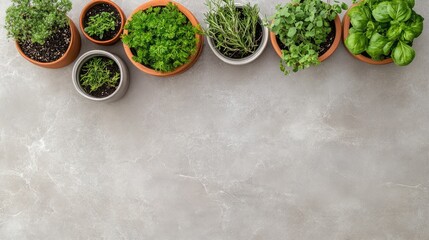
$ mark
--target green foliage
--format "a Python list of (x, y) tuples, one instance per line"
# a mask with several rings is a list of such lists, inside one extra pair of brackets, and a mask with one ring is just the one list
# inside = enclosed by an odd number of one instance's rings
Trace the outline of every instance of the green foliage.
[(122, 41), (131, 48), (134, 54), (133, 60), (158, 71), (163, 72), (168, 72), (172, 71), (188, 62), (190, 56), (196, 52), (196, 47), (197, 39), (195, 35), (198, 30), (194, 27), (183, 13), (181, 13), (175, 5), (170, 3), (164, 7), (151, 7), (144, 11), (140, 11), (134, 14), (129, 22), (125, 25), (125, 29), (129, 31), (128, 34), (122, 36)]
[(345, 42), (346, 47), (355, 55), (366, 52), (373, 60), (380, 60), (391, 57), (396, 64), (402, 66), (410, 64), (413, 60), (415, 56), (415, 51), (411, 46), (415, 38), (419, 37), (423, 30), (423, 17), (416, 13), (413, 9), (415, 2), (414, 0), (362, 0), (358, 5), (349, 10), (348, 14), (352, 25), (350, 29), (350, 33)]
[(282, 6), (280, 5), (276, 7), (277, 11), (270, 27), (284, 46), (282, 50), (282, 58), (280, 64), (280, 68), (285, 74), (289, 74), (291, 68), (295, 72), (320, 63), (318, 54), (321, 44), (327, 41), (328, 34), (332, 31), (330, 24), (343, 9), (347, 9), (347, 5), (343, 3), (330, 5), (320, 0), (292, 0), (292, 2)]
[(205, 20), (209, 27), (203, 33), (213, 39), (217, 49), (221, 51), (226, 57), (232, 57), (237, 56), (242, 58), (252, 54), (257, 50), (261, 36), (257, 36), (257, 28), (259, 24), (259, 9), (257, 5), (253, 5), (247, 4), (242, 7), (236, 8), (234, 0), (207, 0), (206, 4), (209, 9), (205, 16)]
[(72, 3), (68, 0), (12, 0), (12, 4), (6, 11), (5, 26), (8, 32), (8, 37), (14, 38), (17, 41), (21, 42), (29, 40), (34, 43), (44, 44), (47, 38), (56, 32), (57, 29), (64, 27), (68, 25), (68, 19), (66, 14), (72, 9)]
[(103, 37), (104, 33), (110, 30), (115, 30), (116, 24), (116, 19), (113, 13), (114, 12), (102, 12), (90, 17), (89, 20), (87, 27), (86, 26), (84, 30), (90, 36), (97, 36), (101, 39), (103, 39)]
[(102, 87), (113, 88), (117, 85), (121, 75), (117, 72), (113, 74), (107, 67), (112, 66), (116, 63), (110, 59), (107, 61), (100, 57), (94, 57), (88, 61), (84, 64), (81, 70), (83, 74), (80, 75), (80, 82), (81, 86), (85, 87), (89, 87), (91, 93), (97, 90)]

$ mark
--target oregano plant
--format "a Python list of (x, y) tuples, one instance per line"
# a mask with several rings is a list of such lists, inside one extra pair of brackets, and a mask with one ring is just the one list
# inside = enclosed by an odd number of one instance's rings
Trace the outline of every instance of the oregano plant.
[(72, 9), (72, 3), (68, 0), (12, 0), (12, 5), (6, 10), (5, 27), (8, 33), (8, 36), (20, 42), (29, 40), (34, 43), (44, 44), (47, 39), (59, 29), (68, 25), (68, 18), (66, 14)]
[(168, 72), (172, 71), (188, 62), (190, 56), (196, 52), (197, 39), (195, 35), (198, 31), (191, 23), (185, 15), (173, 4), (170, 3), (164, 7), (150, 7), (144, 11), (140, 11), (134, 14), (124, 27), (129, 33), (122, 36), (122, 41), (129, 46), (134, 55), (133, 60), (153, 69), (162, 72)]
[(282, 58), (280, 64), (280, 68), (286, 75), (290, 73), (290, 69), (294, 72), (316, 65), (320, 63), (318, 59), (320, 46), (327, 40), (328, 35), (332, 30), (331, 23), (342, 10), (346, 10), (348, 6), (344, 3), (341, 4), (337, 1), (332, 5), (321, 0), (294, 0), (284, 5), (280, 5), (276, 6), (276, 12), (270, 26), (271, 30), (275, 33), (282, 48)]

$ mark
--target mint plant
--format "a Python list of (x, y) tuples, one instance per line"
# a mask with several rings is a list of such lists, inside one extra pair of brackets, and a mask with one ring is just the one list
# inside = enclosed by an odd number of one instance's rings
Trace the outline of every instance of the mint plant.
[(290, 73), (290, 68), (295, 72), (321, 63), (318, 61), (320, 45), (326, 42), (328, 35), (332, 30), (331, 23), (342, 10), (346, 10), (348, 6), (344, 3), (338, 5), (338, 1), (331, 5), (320, 0), (294, 0), (284, 5), (278, 5), (272, 22), (270, 26), (271, 30), (275, 33), (282, 46), (282, 57), (280, 63), (280, 68), (286, 75)]
[(116, 19), (113, 13), (114, 12), (102, 12), (90, 17), (89, 16), (89, 21), (87, 25), (88, 26), (84, 28), (84, 31), (90, 36), (97, 36), (101, 39), (103, 39), (104, 33), (110, 30), (115, 30), (116, 24)]
[(205, 20), (208, 25), (208, 28), (204, 30), (204, 34), (210, 37), (214, 41), (216, 48), (220, 51), (227, 57), (237, 57), (242, 58), (250, 55), (256, 51), (263, 34), (257, 35), (257, 28), (259, 24), (259, 9), (257, 5), (250, 5), (249, 3), (239, 8), (235, 7), (235, 0), (207, 0), (206, 4), (209, 10), (205, 15)]
[(8, 33), (8, 37), (12, 38), (19, 42), (30, 40), (33, 43), (44, 44), (46, 40), (59, 29), (68, 25), (68, 18), (66, 14), (72, 9), (72, 3), (68, 0), (12, 0), (12, 5), (6, 10), (5, 27)]
[(133, 60), (160, 72), (168, 72), (172, 71), (188, 62), (190, 56), (196, 52), (196, 47), (197, 39), (195, 35), (199, 30), (192, 25), (185, 15), (179, 11), (177, 7), (171, 3), (163, 7), (152, 7), (134, 14), (129, 22), (124, 26), (128, 33), (122, 36), (122, 40), (132, 51), (134, 55)]
[(400, 66), (404, 66), (410, 64), (415, 57), (415, 51), (411, 46), (415, 38), (419, 37), (423, 30), (423, 24), (424, 18), (413, 10), (415, 4), (415, 0), (363, 0), (356, 6), (349, 10), (348, 14), (352, 27), (349, 29), (350, 33), (346, 39), (345, 44), (349, 51), (354, 55), (365, 53), (375, 60), (382, 60), (389, 57), (393, 59), (394, 63)]
[(80, 83), (82, 87), (89, 88), (90, 93), (96, 91), (102, 87), (111, 88), (116, 87), (120, 78), (120, 74), (117, 72), (114, 73), (109, 70), (109, 66), (110, 67), (117, 63), (110, 59), (107, 60), (101, 57), (94, 57), (85, 63), (82, 68), (80, 78)]

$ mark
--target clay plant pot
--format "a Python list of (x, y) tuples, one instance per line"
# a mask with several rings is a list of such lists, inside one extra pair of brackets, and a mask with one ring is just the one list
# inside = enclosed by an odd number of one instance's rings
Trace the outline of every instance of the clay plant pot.
[[(388, 64), (393, 62), (394, 61), (390, 58), (387, 58), (383, 60), (378, 61), (371, 59), (371, 58), (361, 54), (357, 55), (352, 54), (346, 47), (347, 50), (352, 56), (361, 61), (369, 64), (380, 65)], [(348, 11), (349, 13), (350, 9), (358, 5), (358, 2), (357, 4), (353, 4), (345, 14), (343, 18), (343, 41), (345, 42), (349, 34), (349, 30), (351, 26), (350, 19), (349, 15), (348, 17)]]
[[(262, 54), (266, 47), (268, 42), (269, 36), (269, 31), (267, 27), (263, 25), (263, 17), (261, 13), (259, 13), (259, 24), (261, 25), (262, 29), (262, 39), (256, 51), (252, 54), (246, 57), (238, 59), (228, 57), (223, 54), (215, 45), (214, 40), (207, 36), (207, 41), (209, 46), (215, 55), (221, 60), (226, 63), (233, 65), (244, 65), (252, 62), (255, 60)], [(244, 4), (237, 3), (234, 5), (238, 8), (240, 8), (244, 6)]]
[[(72, 78), (73, 84), (78, 93), (85, 98), (93, 101), (102, 102), (111, 102), (116, 101), (123, 97), (127, 90), (129, 86), (129, 76), (128, 69), (126, 65), (122, 59), (116, 55), (106, 51), (100, 50), (92, 50), (82, 55), (76, 62), (73, 68), (72, 74)], [(85, 63), (95, 57), (104, 57), (113, 60), (119, 69), (120, 75), (119, 85), (115, 88), (117, 89), (109, 95), (104, 97), (96, 97), (90, 94), (81, 86), (80, 82), (80, 78), (81, 70)]]
[(70, 27), (71, 31), (71, 37), (70, 42), (68, 48), (62, 57), (55, 61), (51, 62), (40, 62), (32, 59), (25, 55), (21, 48), (17, 42), (15, 44), (18, 51), (26, 60), (32, 63), (41, 67), (48, 68), (56, 69), (57, 68), (61, 68), (66, 66), (73, 62), (79, 54), (81, 46), (81, 40), (79, 32), (72, 20), (69, 18)]
[[(81, 31), (86, 38), (92, 42), (96, 44), (108, 46), (106, 45), (112, 45), (116, 43), (120, 38), (125, 24), (126, 19), (125, 15), (120, 7), (112, 1), (110, 0), (91, 0), (91, 2), (86, 5), (83, 9), (80, 16), (80, 27)], [(113, 38), (105, 40), (97, 40), (93, 38), (86, 33), (84, 29), (85, 27), (84, 23), (85, 17), (88, 11), (93, 7), (100, 4), (107, 4), (116, 9), (116, 10), (119, 14), (121, 19), (121, 23), (120, 28), (116, 35)]]
[[(179, 74), (187, 70), (196, 62), (202, 51), (203, 45), (204, 40), (202, 35), (197, 33), (195, 36), (197, 39), (197, 49), (196, 53), (189, 57), (189, 62), (177, 68), (173, 71), (169, 72), (160, 72), (145, 66), (133, 60), (133, 54), (130, 48), (125, 44), (123, 44), (125, 51), (127, 56), (130, 60), (137, 68), (146, 73), (155, 76), (163, 77), (172, 76)], [(128, 18), (127, 22), (131, 20), (132, 16), (136, 13), (140, 11), (144, 11), (150, 7), (165, 6), (170, 2), (177, 6), (178, 10), (184, 14), (188, 19), (192, 25), (198, 28), (200, 26), (198, 21), (191, 12), (182, 5), (176, 2), (169, 0), (151, 0), (143, 4), (136, 8)], [(128, 34), (128, 30), (124, 29), (124, 34)]]
[[(328, 58), (335, 52), (339, 45), (341, 38), (341, 21), (339, 17), (340, 16), (337, 16), (334, 21), (335, 25), (335, 31), (336, 31), (333, 43), (332, 44), (328, 51), (326, 51), (323, 55), (318, 58), (320, 62), (322, 62)], [(282, 50), (279, 45), (277, 41), (275, 33), (271, 31), (270, 34), (270, 38), (272, 45), (278, 56), (282, 57)]]

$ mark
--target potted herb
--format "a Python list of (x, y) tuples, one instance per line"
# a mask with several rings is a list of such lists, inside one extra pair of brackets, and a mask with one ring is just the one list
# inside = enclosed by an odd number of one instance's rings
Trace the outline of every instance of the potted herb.
[(129, 84), (128, 70), (124, 62), (117, 56), (108, 52), (100, 50), (92, 50), (82, 55), (76, 62), (74, 66), (72, 78), (74, 86), (79, 93), (86, 98), (91, 100), (105, 102), (111, 102), (120, 99), (127, 91)]
[(84, 8), (80, 16), (80, 27), (82, 32), (87, 39), (94, 43), (102, 45), (111, 45), (115, 43), (119, 40), (122, 33), (125, 22), (125, 16), (123, 12), (119, 6), (112, 1), (108, 0), (94, 0), (87, 4)]
[(78, 31), (72, 20), (68, 18), (66, 14), (71, 10), (72, 5), (69, 0), (12, 0), (12, 4), (6, 11), (5, 26), (9, 37), (14, 39), (17, 50), (24, 58), (32, 63), (42, 67), (51, 68), (58, 68), (66, 66), (75, 60), (80, 50), (80, 36)]
[(413, 9), (415, 4), (414, 0), (365, 0), (353, 5), (344, 17), (343, 33), (344, 42), (348, 51), (361, 61), (372, 64), (385, 64), (393, 62), (397, 65), (402, 66), (410, 64), (413, 60), (415, 56), (415, 50), (411, 47), (415, 38), (419, 37), (423, 30), (423, 17), (416, 13)]
[(203, 37), (199, 32), (199, 23), (189, 10), (178, 3), (166, 0), (153, 0), (139, 6), (132, 14), (127, 21), (122, 39), (125, 51), (128, 57), (137, 68), (149, 74), (156, 76), (168, 76), (175, 75), (184, 71), (191, 67), (196, 61), (202, 50)]
[(319, 64), (330, 56), (337, 48), (339, 44), (341, 36), (341, 21), (337, 15), (347, 8), (346, 3), (338, 4), (332, 4), (326, 3), (321, 0), (293, 0), (285, 5), (277, 5), (277, 9), (270, 27), (271, 31), (270, 35), (272, 44), (277, 54), (281, 57), (280, 68), (285, 74), (289, 74), (291, 68), (295, 72)]
[(262, 16), (257, 5), (245, 4), (246, 5), (235, 3), (235, 0), (208, 0), (206, 4), (208, 7), (208, 11), (205, 15), (205, 21), (209, 26), (203, 31), (207, 38), (208, 44), (216, 56), (226, 63), (234, 65), (242, 65), (252, 62), (260, 56), (264, 50), (268, 42), (269, 34), (268, 28), (263, 25)]

